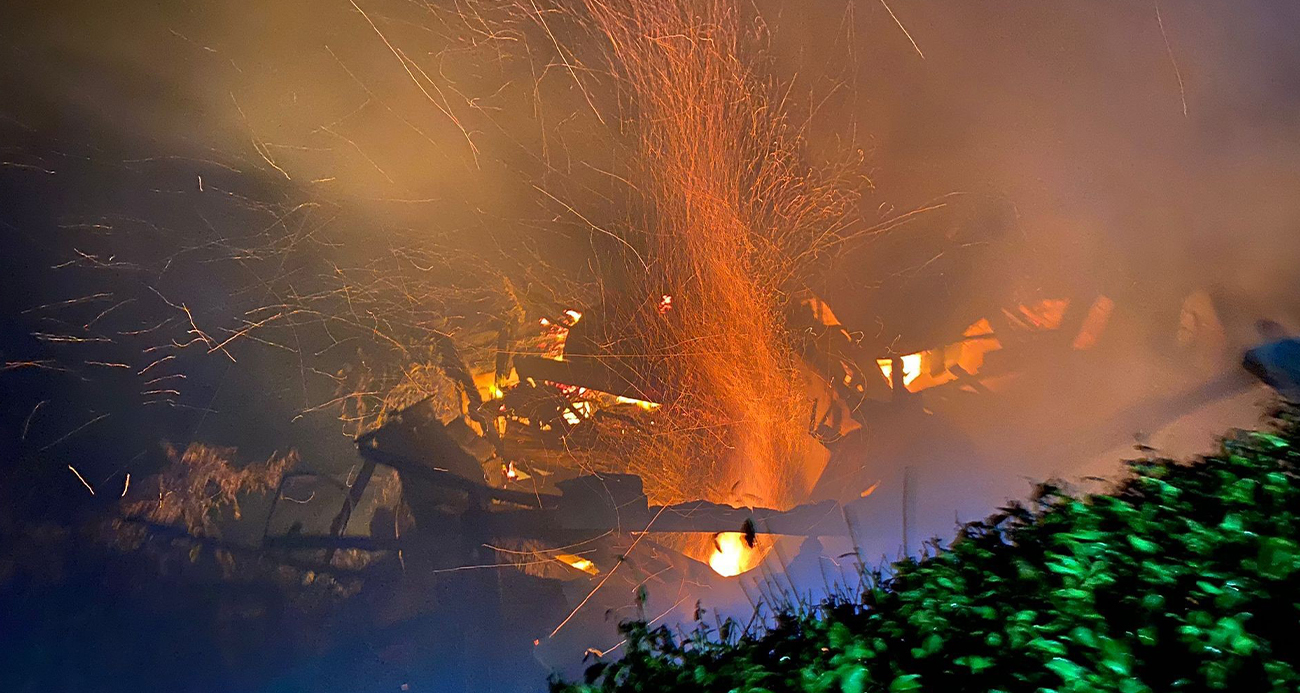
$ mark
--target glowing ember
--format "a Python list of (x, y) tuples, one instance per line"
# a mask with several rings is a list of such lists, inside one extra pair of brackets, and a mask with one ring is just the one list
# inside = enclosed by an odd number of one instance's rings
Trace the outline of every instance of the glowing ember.
[(721, 576), (728, 577), (738, 575), (754, 567), (754, 565), (747, 565), (749, 555), (754, 551), (746, 543), (744, 534), (740, 532), (720, 532), (714, 538), (715, 549), (709, 560), (710, 567)]
[(665, 294), (661, 298), (656, 311), (661, 314), (665, 314), (672, 309), (672, 296)]

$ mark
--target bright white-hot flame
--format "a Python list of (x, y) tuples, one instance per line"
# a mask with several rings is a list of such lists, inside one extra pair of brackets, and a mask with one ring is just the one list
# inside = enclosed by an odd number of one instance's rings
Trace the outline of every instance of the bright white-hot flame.
[[(900, 357), (903, 365), (903, 381), (905, 386), (910, 385), (921, 374), (922, 368), (922, 353), (916, 353)], [(877, 359), (878, 365), (886, 379), (892, 384), (892, 367), (893, 369), (892, 359)]]
[(744, 534), (740, 532), (721, 532), (714, 537), (715, 549), (709, 560), (710, 567), (721, 576), (728, 577), (738, 575), (747, 570), (745, 565), (747, 556), (753, 549), (747, 545)]

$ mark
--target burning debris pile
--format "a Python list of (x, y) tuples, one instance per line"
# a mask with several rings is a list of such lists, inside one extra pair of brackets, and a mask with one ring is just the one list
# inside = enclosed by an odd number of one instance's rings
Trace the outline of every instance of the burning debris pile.
[[(666, 507), (692, 500), (787, 510), (807, 498), (826, 454), (804, 428), (810, 383), (787, 314), (820, 253), (846, 237), (862, 180), (855, 161), (820, 167), (805, 163), (800, 126), (786, 93), (761, 72), (765, 38), (761, 23), (747, 23), (738, 4), (726, 0), (634, 2), (584, 0), (550, 6), (545, 11), (508, 3), (483, 8), (488, 21), (525, 33), (541, 29), (555, 42), (552, 26), (562, 26), (566, 44), (554, 47), (596, 120), (616, 130), (625, 155), (611, 176), (626, 183), (620, 204), (624, 218), (608, 227), (591, 224), (598, 251), (597, 291), (568, 298), (584, 305), (529, 318), (545, 332), (534, 344), (513, 334), (519, 317), (497, 319), (504, 326), (489, 368), (476, 368), (456, 354), (453, 337), (443, 336), (436, 366), (456, 388), (451, 400), (464, 419), (448, 428), (494, 486), (548, 493), (574, 476), (615, 473), (639, 476), (650, 502)], [(742, 561), (738, 547), (707, 536), (663, 539), (707, 562), (713, 553), (728, 553), (737, 571), (754, 567), (771, 542), (749, 541)], [(455, 473), (480, 484), (485, 478), (467, 464)], [(586, 218), (550, 193), (541, 191), (580, 218)], [(446, 412), (447, 397), (428, 400)]]

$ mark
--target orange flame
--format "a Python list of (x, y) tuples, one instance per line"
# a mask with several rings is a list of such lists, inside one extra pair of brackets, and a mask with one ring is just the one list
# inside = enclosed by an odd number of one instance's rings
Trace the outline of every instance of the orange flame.
[[(920, 375), (922, 371), (922, 353), (915, 353), (907, 355), (901, 357), (903, 368), (903, 378), (904, 386), (911, 385)], [(877, 359), (878, 365), (886, 380), (890, 382), (892, 387), (892, 359), (884, 358), (886, 359)]]
[(757, 561), (752, 560), (753, 549), (747, 545), (744, 534), (740, 532), (720, 532), (714, 538), (715, 549), (709, 560), (710, 567), (721, 576), (728, 577), (738, 575), (755, 567)]

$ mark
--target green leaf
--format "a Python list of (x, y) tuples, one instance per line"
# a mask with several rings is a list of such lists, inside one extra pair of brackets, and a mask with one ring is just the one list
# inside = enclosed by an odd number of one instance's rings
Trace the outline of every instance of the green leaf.
[(1070, 639), (1077, 644), (1086, 647), (1093, 648), (1097, 647), (1097, 640), (1094, 633), (1090, 630), (1081, 626), (1077, 626), (1071, 630)]
[(1158, 552), (1160, 548), (1158, 544), (1142, 538), (1136, 535), (1130, 534), (1127, 538), (1130, 545), (1139, 552), (1145, 554), (1154, 554)]
[(1197, 581), (1197, 587), (1209, 595), (1216, 596), (1222, 593), (1222, 590), (1205, 581)]
[(1069, 683), (1082, 679), (1086, 671), (1084, 668), (1069, 660), (1059, 657), (1055, 657), (1044, 666), (1056, 673), (1065, 681)]
[(1283, 579), (1290, 575), (1295, 569), (1296, 544), (1288, 539), (1277, 537), (1272, 537), (1262, 542), (1257, 560), (1257, 569), (1261, 575), (1274, 579)]
[(1104, 668), (1119, 676), (1126, 677), (1130, 676), (1130, 654), (1124, 644), (1117, 640), (1107, 638), (1102, 641), (1101, 648), (1103, 656), (1101, 664)]
[(1119, 689), (1120, 693), (1150, 693), (1151, 689), (1139, 680), (1131, 678), (1123, 678), (1119, 683)]
[(1219, 529), (1231, 533), (1237, 533), (1242, 531), (1244, 527), (1244, 521), (1239, 513), (1230, 513), (1224, 517), (1224, 520), (1219, 524)]
[(863, 693), (868, 679), (868, 670), (864, 667), (859, 666), (852, 669), (847, 676), (845, 676), (841, 684), (841, 689), (842, 693)]
[(1279, 449), (1289, 447), (1288, 441), (1276, 435), (1262, 432), (1253, 432), (1252, 437), (1269, 444), (1273, 447)]
[(1037, 616), (1037, 612), (1030, 610), (1022, 610), (1012, 616), (1012, 620), (1016, 622), (1025, 623), (1033, 622)]
[(1075, 588), (1062, 588), (1054, 591), (1053, 595), (1061, 600), (1074, 601), (1086, 601), (1091, 599), (1093, 595), (1089, 591)]
[(1157, 611), (1164, 608), (1165, 600), (1164, 596), (1158, 593), (1149, 593), (1143, 597), (1142, 604), (1143, 608), (1149, 611)]
[(915, 691), (921, 688), (921, 674), (900, 675), (891, 682), (889, 690), (893, 693), (898, 693), (906, 691)]
[(1031, 649), (1054, 655), (1058, 657), (1065, 654), (1067, 650), (1065, 646), (1059, 642), (1052, 640), (1041, 638), (1035, 638), (1026, 645)]
[(974, 655), (970, 655), (956, 658), (953, 663), (967, 666), (971, 669), (972, 673), (979, 673), (993, 666), (994, 660), (989, 657)]

